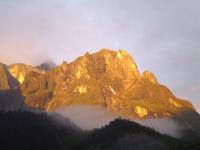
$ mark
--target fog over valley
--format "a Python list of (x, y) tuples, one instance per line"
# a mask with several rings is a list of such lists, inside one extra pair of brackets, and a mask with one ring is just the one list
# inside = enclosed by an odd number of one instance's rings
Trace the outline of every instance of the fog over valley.
[[(118, 114), (110, 112), (107, 111), (105, 107), (97, 106), (85, 105), (73, 104), (69, 106), (64, 108), (60, 108), (54, 111), (57, 113), (67, 118), (68, 118), (79, 127), (86, 130), (91, 130), (96, 128), (100, 128), (104, 126), (109, 124), (109, 122), (121, 117)], [(136, 122), (137, 122), (145, 126), (151, 127), (152, 128), (159, 132), (175, 137), (180, 137), (181, 135), (180, 127), (179, 126), (176, 122), (171, 119), (164, 118), (156, 119), (150, 119), (142, 120), (144, 119), (125, 118)]]

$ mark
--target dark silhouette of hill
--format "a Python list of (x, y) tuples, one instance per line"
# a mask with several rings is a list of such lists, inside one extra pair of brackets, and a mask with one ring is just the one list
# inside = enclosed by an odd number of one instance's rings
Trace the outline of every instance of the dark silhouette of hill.
[(9, 111), (10, 111), (25, 109), (25, 107), (29, 108), (26, 106), (25, 106), (24, 102), (24, 98), (21, 93), (21, 91), (18, 87), (18, 89), (0, 90), (0, 110)]
[(66, 123), (64, 127), (58, 124), (53, 120), (47, 114), (43, 113), (39, 113), (25, 112), (20, 111), (18, 112), (0, 112), (0, 149), (3, 150), (59, 150), (67, 150), (69, 149), (79, 141), (79, 132), (80, 132), (76, 127), (72, 127), (70, 121), (69, 123), (69, 127)]
[[(159, 133), (149, 128), (140, 125), (134, 122), (126, 120), (118, 119), (113, 121), (108, 125), (100, 129), (96, 129), (91, 131), (82, 131), (67, 119), (62, 118), (56, 114), (52, 116), (45, 113), (39, 113), (23, 111), (13, 112), (0, 112), (0, 149), (3, 150), (70, 150), (147, 150), (145, 149), (152, 150), (199, 150), (200, 146), (200, 140), (186, 141), (182, 141)], [(55, 117), (59, 118), (56, 122)], [(62, 120), (62, 123), (59, 121), (58, 120)]]
[(87, 138), (76, 148), (85, 150), (90, 149), (95, 149), (97, 146), (99, 149), (103, 149), (122, 150), (120, 149), (126, 150), (151, 149), (155, 150), (158, 149), (163, 149), (163, 150), (171, 148), (179, 142), (178, 140), (168, 136), (159, 133), (150, 128), (142, 126), (139, 124), (131, 121), (125, 120), (117, 119), (111, 122), (110, 123), (110, 124), (100, 129), (98, 129), (91, 131)]

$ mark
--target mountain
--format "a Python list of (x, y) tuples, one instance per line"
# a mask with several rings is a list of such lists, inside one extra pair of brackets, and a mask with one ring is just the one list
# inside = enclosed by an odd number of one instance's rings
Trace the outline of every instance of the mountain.
[[(3, 64), (0, 65), (0, 92), (4, 94), (0, 98), (5, 104), (6, 99), (15, 99), (19, 97), (20, 101), (23, 100), (27, 107), (48, 111), (53, 111), (58, 108), (67, 106), (71, 104), (80, 104), (99, 105), (105, 107), (108, 112), (114, 112), (123, 117), (144, 119), (147, 118), (174, 118), (178, 119), (183, 118), (183, 114), (186, 116), (197, 116), (187, 118), (199, 118), (194, 123), (197, 127), (200, 123), (200, 118), (196, 111), (190, 102), (175, 97), (171, 91), (165, 86), (160, 84), (154, 74), (149, 71), (139, 72), (137, 65), (132, 57), (124, 50), (115, 51), (107, 49), (101, 49), (100, 51), (92, 54), (87, 53), (71, 62), (70, 63), (64, 62), (60, 65), (52, 68), (45, 69), (41, 67), (47, 65), (41, 65), (40, 67), (23, 64), (13, 64), (8, 66)], [(188, 122), (194, 122), (189, 119), (183, 125), (188, 127)], [(10, 90), (16, 90), (17, 94)], [(13, 94), (17, 96), (10, 96)]]
[(52, 112), (56, 109), (62, 107), (66, 107), (72, 104), (79, 104), (96, 105), (105, 107), (108, 113), (113, 112), (124, 118), (135, 118), (139, 119), (160, 118), (165, 118), (173, 120), (180, 126), (181, 132), (184, 132), (184, 139), (194, 137), (195, 139), (200, 137), (200, 116), (189, 101), (178, 99), (166, 86), (160, 84), (158, 80), (153, 73), (149, 71), (139, 72), (137, 65), (132, 57), (124, 50), (115, 51), (106, 49), (101, 49), (100, 51), (92, 54), (87, 53), (71, 62), (70, 63), (64, 62), (60, 65), (52, 68), (45, 69), (41, 67), (24, 64), (14, 64), (10, 65), (0, 64), (0, 109), (5, 111), (14, 110), (30, 109), (43, 110), (48, 112)]
[(129, 54), (125, 50), (114, 51), (106, 49), (103, 49), (98, 52), (93, 54), (86, 53), (85, 55), (78, 58), (74, 61), (70, 63), (64, 62), (60, 65), (52, 69), (45, 71), (46, 72), (36, 71), (28, 72), (23, 82), (20, 86), (23, 96), (25, 96), (25, 103), (33, 108), (42, 109), (47, 111), (51, 111), (57, 108), (69, 105), (73, 103), (97, 105), (101, 105), (106, 107), (109, 112), (116, 112), (123, 116), (142, 118), (153, 117), (153, 118), (164, 117), (172, 117), (179, 112), (189, 110), (195, 112), (194, 108), (190, 102), (176, 98), (166, 86), (160, 84), (154, 74), (148, 71), (144, 71), (141, 75), (135, 62)]

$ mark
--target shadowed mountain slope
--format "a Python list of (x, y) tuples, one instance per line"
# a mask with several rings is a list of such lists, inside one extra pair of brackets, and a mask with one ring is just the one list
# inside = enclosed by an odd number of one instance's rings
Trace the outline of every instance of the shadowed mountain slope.
[(54, 120), (55, 115), (50, 115), (41, 112), (37, 113), (22, 111), (17, 112), (0, 112), (0, 139), (1, 143), (0, 148), (2, 150), (11, 150), (16, 149), (25, 150), (29, 149), (30, 150), (42, 150), (46, 149), (51, 150), (105, 150), (142, 150), (146, 149), (151, 150), (175, 150), (179, 149), (184, 150), (188, 150), (192, 148), (194, 150), (199, 150), (199, 141), (195, 141), (191, 142), (178, 140), (168, 136), (159, 133), (149, 128), (140, 125), (134, 122), (129, 121), (125, 120), (117, 119), (113, 121), (108, 125), (100, 129), (96, 129), (91, 131), (82, 131), (74, 125), (68, 120), (61, 117), (56, 116), (61, 120), (65, 120), (65, 126)]

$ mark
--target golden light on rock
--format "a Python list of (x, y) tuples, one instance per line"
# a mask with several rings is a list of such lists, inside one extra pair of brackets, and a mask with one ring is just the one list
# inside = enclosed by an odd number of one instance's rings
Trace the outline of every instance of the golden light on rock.
[(114, 95), (116, 95), (116, 93), (114, 89), (110, 86), (109, 87), (109, 88)]
[(76, 72), (76, 75), (77, 79), (80, 79), (81, 75), (81, 70), (80, 66), (79, 66)]
[(181, 104), (179, 104), (171, 98), (169, 98), (169, 100), (170, 104), (174, 105), (174, 106), (179, 108), (182, 107)]
[(148, 80), (154, 84), (158, 83), (157, 82), (157, 79), (154, 75), (154, 74), (148, 71), (144, 71), (142, 75), (143, 78)]
[(25, 76), (24, 74), (20, 73), (18, 79), (18, 81), (22, 84), (24, 80)]
[(146, 108), (139, 106), (135, 106), (135, 112), (138, 116), (138, 117), (142, 118), (148, 115), (148, 110)]
[(117, 51), (117, 58), (121, 59), (122, 57), (120, 50), (118, 53)]
[(131, 63), (131, 67), (134, 69), (136, 69), (137, 68), (135, 64), (133, 63)]
[(46, 110), (48, 113), (51, 109), (51, 105), (53, 104), (53, 101), (50, 101), (47, 106)]
[(32, 72), (36, 72), (42, 74), (46, 71), (40, 70), (36, 67), (30, 65), (22, 64), (14, 64), (9, 66), (9, 71), (14, 78), (17, 79), (20, 84), (22, 84), (24, 81), (27, 74), (27, 73)]
[(170, 113), (169, 112), (165, 113), (166, 116), (170, 117), (174, 116)]
[(24, 80), (25, 76), (25, 74), (21, 72), (20, 71), (19, 67), (15, 67), (11, 69), (10, 68), (10, 72), (12, 76), (18, 80), (20, 84), (22, 84)]
[(86, 86), (82, 84), (82, 85), (79, 86), (75, 88), (74, 92), (78, 92), (79, 94), (83, 94), (87, 93), (87, 87)]
[[(141, 75), (134, 60), (127, 52), (122, 50), (116, 51), (104, 49), (96, 53), (83, 56), (68, 64), (65, 63), (61, 66), (59, 66), (51, 70), (43, 72), (32, 66), (23, 64), (17, 64), (9, 66), (10, 71), (15, 78), (19, 81), (21, 89), (26, 100), (26, 104), (34, 108), (43, 107), (46, 111), (51, 111), (61, 106), (67, 106), (74, 102), (83, 102), (87, 104), (96, 104), (105, 106), (107, 110), (116, 112), (123, 115), (131, 116), (136, 115), (134, 116), (142, 119), (150, 117), (159, 118), (164, 116), (167, 117), (174, 114), (177, 110), (188, 109), (194, 110), (193, 106), (188, 102), (182, 100), (175, 97), (167, 87), (159, 84), (153, 73), (146, 71)], [(47, 100), (44, 106), (41, 106), (41, 102), (44, 100), (41, 90), (50, 94), (46, 99)], [(33, 103), (33, 99), (38, 99), (38, 96), (41, 100)], [(81, 97), (81, 101), (77, 100)], [(171, 114), (166, 114), (167, 111)]]

